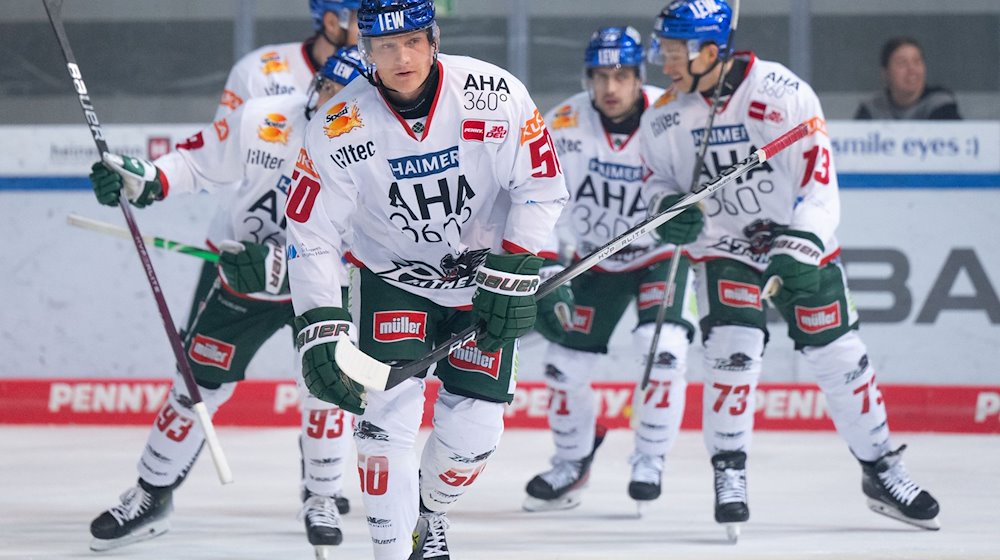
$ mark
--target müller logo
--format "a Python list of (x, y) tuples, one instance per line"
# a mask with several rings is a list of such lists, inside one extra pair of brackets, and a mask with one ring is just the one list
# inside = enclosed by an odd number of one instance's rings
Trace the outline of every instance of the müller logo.
[(734, 307), (746, 307), (761, 310), (761, 293), (760, 289), (757, 285), (725, 280), (721, 280), (718, 285), (719, 299), (723, 304)]
[(448, 361), (451, 366), (459, 370), (482, 373), (487, 375), (495, 379), (499, 377), (500, 366), (502, 358), (502, 349), (492, 353), (486, 353), (477, 348), (474, 341), (470, 341), (452, 352), (448, 357)]
[(389, 343), (412, 339), (424, 342), (426, 338), (427, 313), (414, 311), (385, 311), (383, 312), (375, 312), (373, 326), (373, 339), (379, 342)]
[(796, 321), (801, 330), (808, 333), (815, 333), (837, 327), (841, 324), (840, 302), (835, 302), (827, 306), (816, 308), (809, 308), (797, 306), (794, 308)]

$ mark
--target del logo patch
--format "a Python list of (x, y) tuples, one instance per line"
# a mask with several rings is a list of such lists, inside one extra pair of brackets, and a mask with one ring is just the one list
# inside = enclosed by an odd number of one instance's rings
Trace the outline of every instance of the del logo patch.
[(474, 341), (470, 341), (455, 351), (448, 356), (448, 361), (451, 366), (460, 370), (481, 373), (489, 376), (495, 379), (499, 377), (500, 367), (503, 349), (501, 349), (493, 353), (486, 353), (477, 348)]
[(718, 284), (718, 297), (721, 303), (733, 307), (742, 307), (762, 310), (761, 299), (761, 291), (759, 286), (752, 284), (726, 280), (721, 280)]
[(196, 334), (191, 344), (189, 351), (189, 357), (195, 362), (199, 364), (215, 367), (229, 371), (235, 350), (235, 346), (213, 338), (205, 336), (201, 334)]
[(327, 112), (325, 116), (325, 125), (324, 129), (327, 137), (333, 139), (363, 126), (358, 107), (352, 103), (349, 108), (347, 102), (341, 102), (332, 106)]
[(840, 326), (842, 316), (840, 302), (835, 302), (826, 306), (815, 308), (810, 308), (798, 306), (794, 307), (795, 318), (798, 328), (804, 332), (812, 334), (835, 328)]
[(374, 313), (373, 330), (373, 339), (382, 343), (389, 343), (407, 340), (418, 340), (422, 342), (426, 340), (427, 313), (414, 311), (386, 311)]
[(508, 121), (483, 120), (475, 119), (467, 119), (462, 122), (462, 139), (466, 141), (493, 143), (502, 143), (507, 136), (509, 129)]

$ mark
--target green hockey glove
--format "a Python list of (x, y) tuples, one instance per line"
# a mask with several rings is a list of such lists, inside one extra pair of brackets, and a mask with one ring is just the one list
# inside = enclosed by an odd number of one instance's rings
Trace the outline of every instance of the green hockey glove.
[(320, 307), (308, 311), (294, 319), (294, 326), (297, 333), (296, 340), (296, 347), (301, 357), (302, 373), (306, 386), (310, 393), (321, 400), (334, 404), (345, 410), (358, 415), (362, 414), (366, 405), (365, 387), (346, 376), (338, 367), (335, 360), (335, 348), (338, 343), (349, 343), (338, 339), (341, 334), (349, 334), (354, 332), (349, 312), (341, 308), (329, 307)]
[(264, 291), (275, 295), (288, 292), (287, 268), (284, 249), (272, 244), (261, 244), (243, 241), (243, 251), (235, 253), (224, 251), (219, 256), (219, 268), (227, 284), (235, 291), (246, 294)]
[[(552, 342), (559, 343), (563, 341), (572, 326), (572, 319), (574, 312), (574, 298), (569, 282), (561, 285), (552, 293), (537, 301), (538, 311), (538, 318), (534, 327), (543, 337)], [(566, 268), (553, 260), (546, 260), (539, 273), (540, 280), (545, 281)]]
[(785, 306), (803, 298), (810, 296), (818, 292), (820, 285), (819, 263), (824, 250), (822, 242), (813, 234), (796, 230), (788, 230), (776, 237), (769, 253), (769, 263), (762, 276), (763, 286), (767, 285), (769, 279), (776, 276), (780, 279), (780, 289), (770, 297), (775, 306)]
[(529, 332), (534, 326), (537, 313), (537, 307), (534, 296), (540, 283), (538, 275), (543, 259), (534, 255), (526, 254), (489, 254), (476, 273), (476, 282), (478, 286), (473, 298), (473, 311), (485, 325), (485, 332), (476, 342), (479, 349), (484, 352), (495, 352), (504, 345)]
[(126, 196), (133, 206), (142, 208), (157, 200), (161, 200), (165, 195), (163, 187), (163, 175), (153, 163), (143, 159), (108, 153), (104, 153), (102, 162), (96, 162), (89, 177), (99, 203), (108, 206), (117, 206), (120, 192), (124, 187)]
[[(688, 244), (694, 242), (702, 230), (705, 222), (704, 215), (699, 206), (695, 205), (656, 228), (655, 235), (664, 243), (679, 245)], [(674, 194), (661, 197), (656, 205), (656, 213), (663, 212), (675, 204), (686, 195)]]

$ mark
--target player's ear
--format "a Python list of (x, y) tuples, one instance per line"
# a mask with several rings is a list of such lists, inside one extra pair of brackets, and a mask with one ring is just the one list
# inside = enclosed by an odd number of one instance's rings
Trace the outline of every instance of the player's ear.
[(341, 29), (339, 16), (334, 11), (326, 11), (323, 17), (324, 36), (329, 37), (337, 37), (339, 34)]

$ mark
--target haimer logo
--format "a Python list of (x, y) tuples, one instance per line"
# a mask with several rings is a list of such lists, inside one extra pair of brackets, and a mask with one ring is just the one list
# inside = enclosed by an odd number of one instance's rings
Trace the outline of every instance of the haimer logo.
[[(716, 145), (737, 143), (750, 141), (750, 137), (743, 124), (726, 126), (712, 127), (709, 137), (709, 145)], [(702, 137), (704, 133), (704, 128), (700, 128), (691, 131), (693, 138), (696, 147), (700, 147)]]
[(458, 147), (454, 146), (438, 152), (388, 160), (392, 172), (397, 180), (423, 177), (439, 173), (458, 166)]
[(593, 157), (588, 164), (589, 171), (594, 172), (607, 179), (624, 181), (628, 182), (641, 181), (644, 175), (644, 171), (642, 166), (637, 167), (611, 163), (602, 162)]

